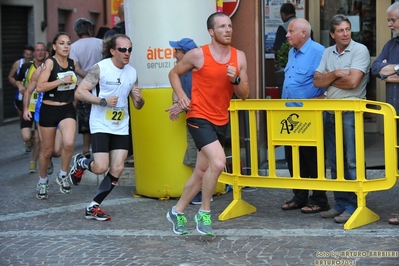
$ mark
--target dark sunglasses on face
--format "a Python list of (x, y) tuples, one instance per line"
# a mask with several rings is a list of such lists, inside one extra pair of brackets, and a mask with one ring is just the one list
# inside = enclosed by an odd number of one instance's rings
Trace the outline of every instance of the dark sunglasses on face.
[(184, 55), (186, 52), (186, 51), (182, 49), (179, 49), (175, 48), (174, 51), (175, 49), (175, 53), (180, 52), (182, 52)]
[(126, 48), (128, 47), (118, 47), (117, 50), (122, 53), (126, 53), (127, 50), (130, 54), (132, 51), (132, 47)]

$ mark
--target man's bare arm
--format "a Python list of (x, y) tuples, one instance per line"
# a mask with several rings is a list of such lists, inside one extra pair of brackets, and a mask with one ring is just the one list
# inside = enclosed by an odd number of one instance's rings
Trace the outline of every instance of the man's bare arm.
[(19, 62), (19, 60), (18, 60), (14, 62), (8, 76), (8, 79), (11, 85), (14, 85), (12, 86), (17, 87), (17, 85), (15, 79), (16, 78), (14, 78), (18, 68)]
[(387, 65), (382, 68), (381, 69), (379, 73), (381, 74), (379, 75), (388, 76), (393, 75), (397, 73), (394, 69), (394, 67), (397, 65), (395, 64), (389, 64), (391, 65)]
[(314, 86), (317, 88), (326, 88), (335, 82), (340, 78), (348, 76), (350, 74), (350, 70), (346, 69), (338, 69), (331, 72), (325, 72), (321, 73), (319, 72), (315, 72), (314, 79)]
[(96, 63), (89, 71), (77, 88), (75, 93), (75, 97), (79, 100), (86, 102), (97, 104), (99, 104), (100, 99), (92, 94), (90, 91), (96, 86), (99, 80), (100, 70), (99, 66)]
[(136, 83), (135, 83), (130, 93), (131, 97), (132, 97), (135, 108), (139, 110), (143, 107), (145, 102), (143, 97), (142, 96), (142, 90), (140, 86)]
[(83, 70), (81, 67), (80, 63), (78, 61), (74, 61), (75, 69), (75, 73), (81, 77), (84, 78), (87, 74), (88, 72)]
[(31, 95), (35, 89), (36, 87), (38, 78), (41, 71), (41, 66), (39, 66), (34, 72), (32, 76), (29, 84), (26, 90), (25, 91), (23, 98), (23, 118), (28, 121), (29, 119), (30, 121), (32, 117), (30, 112), (29, 110), (29, 106)]
[(389, 83), (399, 83), (399, 76), (395, 74), (396, 75), (391, 75), (386, 78), (385, 81)]
[(236, 96), (243, 100), (247, 99), (249, 96), (249, 92), (250, 92), (249, 88), (247, 70), (247, 63), (245, 55), (242, 51), (238, 51), (238, 59), (240, 67), (240, 69), (239, 76), (241, 80), (239, 85), (234, 85), (234, 92)]
[(180, 80), (180, 76), (189, 71), (197, 68), (198, 65), (201, 65), (201, 61), (203, 64), (203, 54), (201, 48), (195, 48), (184, 55), (183, 59), (178, 63), (172, 69), (169, 73), (169, 80), (174, 91), (178, 98), (178, 103), (183, 110), (188, 110), (190, 107), (190, 101), (184, 91)]
[(334, 72), (326, 72), (322, 73), (318, 72), (315, 72), (314, 77), (314, 86), (317, 88), (327, 88), (336, 78)]
[[(93, 95), (90, 91), (95, 88), (97, 84), (99, 81), (100, 71), (100, 67), (96, 64), (91, 68), (86, 76), (81, 83), (80, 83), (75, 92), (75, 98), (79, 100), (93, 104), (95, 104), (99, 105), (101, 100), (101, 98)], [(118, 101), (118, 97), (116, 96), (109, 96), (106, 100), (107, 104), (106, 105), (110, 107), (114, 107), (117, 105)]]
[(364, 74), (363, 72), (357, 69), (350, 69), (349, 74), (350, 75), (344, 75), (336, 79), (332, 84), (334, 86), (341, 89), (347, 90), (355, 88), (359, 85)]

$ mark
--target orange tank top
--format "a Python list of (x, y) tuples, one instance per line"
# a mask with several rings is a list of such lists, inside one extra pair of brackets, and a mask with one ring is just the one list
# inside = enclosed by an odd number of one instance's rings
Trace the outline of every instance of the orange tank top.
[(234, 91), (234, 87), (231, 83), (227, 74), (227, 64), (235, 66), (238, 70), (237, 50), (230, 46), (230, 60), (226, 63), (221, 64), (215, 61), (212, 56), (210, 51), (209, 44), (202, 47), (204, 58), (204, 64), (198, 71), (192, 71), (192, 91), (191, 108), (188, 112), (186, 118), (203, 118), (216, 125), (222, 126), (228, 123), (228, 110), (232, 96)]

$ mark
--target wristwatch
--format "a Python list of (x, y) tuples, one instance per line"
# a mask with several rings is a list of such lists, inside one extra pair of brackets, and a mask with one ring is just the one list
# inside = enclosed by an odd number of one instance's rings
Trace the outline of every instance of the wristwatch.
[(396, 73), (399, 69), (399, 64), (398, 64), (394, 66), (394, 70)]
[(107, 102), (105, 98), (101, 98), (100, 102), (99, 103), (100, 106), (103, 107), (107, 106)]
[(234, 82), (231, 82), (231, 84), (235, 85), (239, 85), (241, 81), (241, 80), (239, 76), (237, 76)]

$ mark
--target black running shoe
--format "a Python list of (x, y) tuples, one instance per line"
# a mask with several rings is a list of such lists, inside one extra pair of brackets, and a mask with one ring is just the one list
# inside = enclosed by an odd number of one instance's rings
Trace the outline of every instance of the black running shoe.
[(73, 165), (68, 175), (71, 182), (73, 184), (76, 186), (78, 186), (80, 182), (82, 177), (85, 170), (84, 168), (80, 167), (78, 162), (83, 158), (85, 158), (86, 157), (82, 154), (79, 153), (75, 155)]

